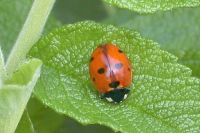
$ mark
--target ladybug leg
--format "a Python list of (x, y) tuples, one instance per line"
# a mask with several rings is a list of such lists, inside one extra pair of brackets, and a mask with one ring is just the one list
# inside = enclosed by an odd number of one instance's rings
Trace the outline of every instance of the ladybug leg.
[(109, 93), (105, 93), (101, 95), (101, 99), (104, 99), (104, 97), (107, 101), (112, 102), (113, 102), (112, 98), (107, 94)]
[(128, 92), (129, 94), (130, 90), (126, 88), (124, 88), (124, 98), (125, 100), (128, 96)]

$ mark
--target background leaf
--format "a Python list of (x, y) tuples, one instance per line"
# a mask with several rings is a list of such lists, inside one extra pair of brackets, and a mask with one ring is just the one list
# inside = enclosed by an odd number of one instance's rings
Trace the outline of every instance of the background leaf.
[(102, 0), (65, 0), (60, 0), (55, 3), (54, 13), (55, 15), (61, 22), (66, 23), (71, 23), (84, 20), (94, 20), (98, 21), (102, 20), (106, 17), (108, 16), (107, 10), (102, 1)]
[(25, 110), (23, 115), (21, 119), (15, 132), (16, 133), (35, 133), (34, 127), (32, 123), (28, 113), (27, 110)]
[(35, 85), (38, 78), (40, 74), (41, 61), (36, 59), (32, 59), (21, 66), (20, 67), (16, 73), (14, 73), (12, 79), (3, 84), (5, 85), (0, 88), (0, 128), (1, 126), (0, 131), (2, 133), (13, 133), (20, 119), (32, 92), (32, 90)]
[[(63, 125), (64, 119), (65, 118), (64, 116), (57, 113), (51, 109), (45, 106), (35, 98), (33, 97), (30, 99), (25, 111), (21, 120), (17, 128), (16, 133), (54, 133)], [(66, 132), (68, 130), (67, 128)], [(61, 133), (60, 130), (59, 133)], [(67, 126), (66, 124), (65, 127)]]
[(103, 0), (106, 2), (112, 5), (119, 6), (117, 7), (124, 8), (141, 13), (150, 13), (154, 12), (158, 10), (168, 10), (179, 7), (193, 7), (198, 6), (200, 5), (200, 1), (198, 0), (164, 0), (139, 0), (141, 1), (135, 0)]
[[(72, 25), (68, 25), (48, 34), (39, 41), (32, 50), (30, 54), (42, 60), (44, 64), (41, 77), (35, 89), (35, 93), (40, 100), (45, 104), (56, 110), (57, 112), (66, 114), (76, 119), (83, 124), (90, 124), (97, 123), (108, 126), (117, 131), (126, 132), (159, 132), (183, 132), (198, 131), (200, 127), (199, 122), (200, 118), (199, 113), (200, 96), (199, 92), (200, 86), (200, 82), (198, 79), (190, 77), (191, 73), (191, 70), (181, 65), (177, 64), (177, 58), (167, 52), (160, 50), (156, 43), (142, 38), (138, 33), (121, 28), (116, 28), (112, 26), (101, 25), (90, 22), (83, 22)], [(100, 99), (98, 94), (89, 80), (88, 67), (88, 63), (92, 50), (99, 45), (107, 42), (112, 42), (117, 44), (122, 50), (126, 52), (134, 67), (134, 79), (131, 88), (132, 92), (127, 100), (120, 104), (116, 105), (108, 103)]]
[(200, 77), (200, 37), (199, 39), (200, 33), (200, 21), (199, 16), (200, 8), (195, 8), (191, 9), (181, 9), (165, 12), (160, 12), (153, 14), (149, 15), (145, 15), (133, 14), (127, 11), (123, 10), (118, 10), (108, 19), (103, 23), (111, 23), (115, 25), (124, 27), (137, 30), (144, 36), (151, 39), (156, 41), (160, 44), (162, 48), (174, 54), (179, 57), (179, 62), (191, 68), (194, 76)]
[(98, 133), (113, 133), (113, 131), (109, 128), (108, 127), (97, 124), (83, 125), (81, 124), (77, 121), (72, 118), (67, 117), (67, 118), (62, 125), (62, 126), (57, 129), (57, 132), (62, 133), (69, 133), (67, 132), (72, 133), (95, 133), (93, 132)]
[[(85, 126), (87, 125), (82, 125), (76, 121), (65, 116), (61, 114), (59, 114), (54, 111), (46, 106), (45, 106), (35, 98), (31, 97), (33, 98), (30, 98), (29, 102), (21, 120), (17, 128), (17, 129), (16, 133), (31, 133), (30, 129), (31, 125), (34, 129), (34, 133), (95, 133), (111, 133), (112, 131), (108, 128), (98, 125), (93, 125)], [(31, 121), (31, 123), (29, 122), (27, 116), (27, 112), (28, 114), (28, 116)]]

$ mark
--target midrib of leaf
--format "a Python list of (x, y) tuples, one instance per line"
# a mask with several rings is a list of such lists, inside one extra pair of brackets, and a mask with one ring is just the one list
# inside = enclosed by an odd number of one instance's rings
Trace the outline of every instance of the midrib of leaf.
[(12, 74), (16, 69), (19, 65), (21, 63), (25, 60), (26, 56), (30, 49), (39, 38), (40, 37), (47, 19), (50, 12), (52, 8), (55, 1), (56, 0), (35, 0), (30, 11), (22, 29), (11, 52), (6, 63), (6, 69), (9, 76), (13, 75)]
[[(52, 32), (40, 40), (32, 50), (31, 55), (42, 60), (44, 64), (42, 75), (36, 87), (35, 93), (41, 101), (58, 112), (63, 113), (72, 117), (84, 124), (92, 124), (97, 123), (112, 127), (115, 131), (129, 132), (137, 130), (139, 132), (175, 132), (190, 131), (199, 129), (198, 122), (199, 118), (195, 113), (199, 108), (199, 97), (200, 95), (198, 91), (200, 87), (200, 80), (190, 77), (191, 73), (190, 69), (177, 63), (177, 58), (165, 51), (159, 49), (156, 43), (150, 40), (146, 40), (140, 37), (139, 33), (122, 28), (117, 28), (112, 26), (102, 25), (91, 22), (82, 22), (72, 25), (68, 25)], [(131, 87), (131, 92), (127, 100), (117, 105), (110, 104), (100, 99), (98, 94), (89, 80), (88, 67), (88, 63), (92, 50), (100, 44), (105, 43), (106, 42), (111, 42), (115, 43), (126, 53), (132, 62), (134, 73), (133, 83)], [(191, 116), (187, 118), (182, 118), (181, 113), (189, 114), (194, 112), (196, 119)], [(190, 100), (194, 100), (196, 105), (191, 104)], [(178, 112), (181, 115), (170, 118), (170, 116), (177, 115)], [(193, 123), (189, 122), (188, 119), (192, 119)], [(189, 125), (194, 127), (186, 129)], [(183, 119), (185, 125), (183, 127)]]

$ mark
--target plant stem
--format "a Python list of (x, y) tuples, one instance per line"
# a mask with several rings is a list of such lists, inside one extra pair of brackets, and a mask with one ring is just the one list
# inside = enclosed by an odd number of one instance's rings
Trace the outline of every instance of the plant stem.
[(25, 60), (27, 54), (36, 41), (38, 41), (39, 37), (40, 37), (47, 19), (50, 12), (54, 4), (55, 0), (34, 0), (34, 2), (28, 16), (20, 33), (12, 50), (9, 56), (6, 64), (6, 68), (8, 76), (11, 76), (12, 74), (17, 68), (20, 64), (21, 62)]
[(5, 67), (3, 54), (0, 46), (0, 87), (1, 87), (3, 79), (5, 78)]

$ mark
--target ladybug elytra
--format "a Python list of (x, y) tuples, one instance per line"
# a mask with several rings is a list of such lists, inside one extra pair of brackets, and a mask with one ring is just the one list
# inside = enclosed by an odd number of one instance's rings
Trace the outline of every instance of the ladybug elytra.
[(101, 45), (94, 50), (91, 56), (89, 67), (90, 77), (94, 84), (97, 90), (102, 94), (102, 98), (106, 98), (109, 102), (113, 102), (118, 103), (122, 101), (127, 98), (128, 94), (131, 91), (126, 87), (129, 87), (132, 81), (132, 71), (131, 64), (129, 60), (125, 54), (118, 47), (111, 43), (106, 43), (108, 44)]

